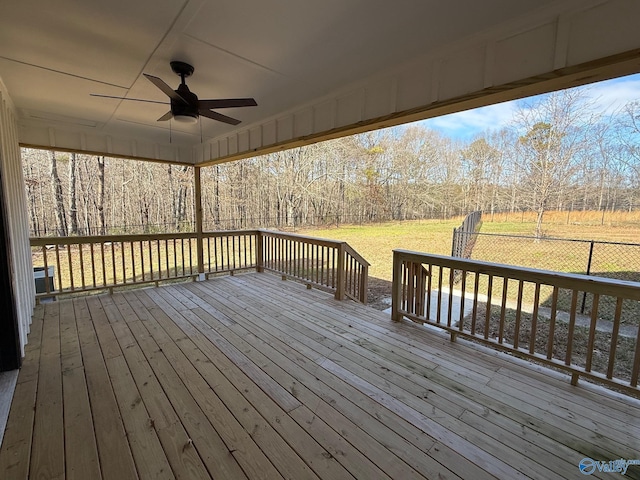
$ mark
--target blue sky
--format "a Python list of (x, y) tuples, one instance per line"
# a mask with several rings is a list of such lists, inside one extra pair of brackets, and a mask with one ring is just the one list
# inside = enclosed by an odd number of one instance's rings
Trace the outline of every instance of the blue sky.
[[(489, 106), (422, 121), (417, 123), (423, 126), (435, 130), (448, 137), (465, 141), (471, 140), (476, 136), (486, 131), (501, 129), (508, 124), (517, 108), (519, 100)], [(610, 114), (621, 108), (628, 102), (635, 100), (640, 100), (640, 74), (628, 76), (581, 87), (595, 103), (599, 111), (606, 114)]]

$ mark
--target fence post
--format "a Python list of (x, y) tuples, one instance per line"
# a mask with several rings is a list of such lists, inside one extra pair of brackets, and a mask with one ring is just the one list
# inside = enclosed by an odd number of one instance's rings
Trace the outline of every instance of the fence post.
[(336, 300), (344, 300), (345, 296), (345, 284), (346, 280), (345, 269), (345, 243), (340, 243), (337, 249), (338, 258), (337, 267), (337, 281), (335, 297)]
[(264, 272), (264, 263), (265, 265), (263, 238), (261, 230), (256, 230), (256, 272)]
[(457, 228), (453, 227), (452, 243), (451, 257), (456, 257), (457, 249)]
[[(590, 275), (593, 255), (594, 245), (595, 242), (592, 239), (590, 242), (590, 247), (587, 266), (586, 271), (586, 275)], [(581, 307), (581, 314), (584, 314), (585, 310), (586, 301), (586, 297), (587, 293), (583, 291), (583, 297)]]

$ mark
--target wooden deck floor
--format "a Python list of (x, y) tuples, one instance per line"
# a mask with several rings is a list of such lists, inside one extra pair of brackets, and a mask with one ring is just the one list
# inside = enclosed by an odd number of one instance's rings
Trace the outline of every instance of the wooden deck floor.
[[(640, 408), (638, 402), (591, 387), (572, 387), (565, 377), (463, 342), (450, 343), (447, 338), (411, 323), (392, 323), (388, 315), (349, 301), (337, 302), (329, 295), (268, 274), (254, 273), (193, 283), (59, 301), (37, 308), (0, 455), (0, 477), (13, 480), (28, 478), (111, 479), (122, 480), (140, 478), (292, 479), (545, 478), (582, 478), (577, 465), (585, 456), (597, 460), (634, 459), (640, 457)], [(631, 466), (626, 475), (640, 477), (640, 466)], [(595, 478), (611, 478), (611, 473), (594, 473)]]

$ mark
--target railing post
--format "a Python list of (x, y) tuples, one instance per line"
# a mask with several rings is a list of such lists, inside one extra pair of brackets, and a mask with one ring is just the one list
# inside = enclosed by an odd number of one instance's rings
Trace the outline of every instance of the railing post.
[(264, 238), (261, 230), (256, 230), (256, 272), (263, 272), (264, 270), (265, 259), (264, 256), (264, 244), (263, 246)]
[(198, 280), (204, 280), (204, 260), (203, 237), (203, 214), (202, 203), (201, 182), (200, 167), (194, 165), (195, 200), (195, 209), (197, 256)]
[(391, 316), (393, 321), (398, 321), (402, 320), (402, 315), (400, 312), (400, 308), (402, 292), (402, 261), (398, 252), (394, 251), (393, 254), (393, 265), (392, 288), (392, 307)]
[(345, 296), (346, 279), (345, 264), (345, 243), (343, 242), (338, 245), (337, 250), (338, 259), (337, 266), (337, 281), (335, 297), (336, 300), (344, 300)]

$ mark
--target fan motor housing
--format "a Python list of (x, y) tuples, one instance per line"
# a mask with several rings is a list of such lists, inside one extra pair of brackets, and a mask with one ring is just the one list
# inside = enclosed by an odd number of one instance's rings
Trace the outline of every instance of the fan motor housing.
[(199, 117), (198, 108), (198, 97), (190, 91), (185, 84), (181, 84), (176, 91), (187, 103), (177, 100), (171, 99), (171, 110), (174, 117), (179, 116), (188, 116), (196, 119)]

